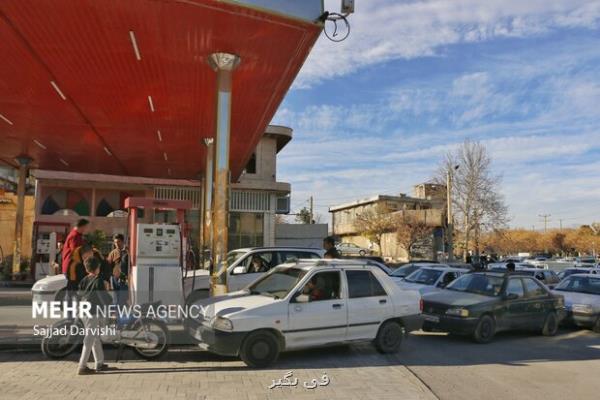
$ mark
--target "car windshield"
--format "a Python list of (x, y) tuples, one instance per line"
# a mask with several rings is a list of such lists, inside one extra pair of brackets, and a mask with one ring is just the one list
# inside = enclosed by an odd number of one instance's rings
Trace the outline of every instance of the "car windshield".
[(443, 272), (442, 270), (438, 270), (426, 268), (422, 268), (405, 277), (405, 281), (413, 283), (416, 283), (428, 285), (433, 285), (438, 279), (442, 274)]
[(500, 293), (504, 279), (502, 277), (482, 274), (468, 274), (460, 277), (447, 286), (446, 289), (457, 291), (473, 293), (488, 296), (498, 296)]
[(248, 253), (245, 251), (232, 251), (228, 253), (227, 258), (227, 265), (230, 266), (239, 259), (239, 258)]
[(569, 278), (565, 279), (556, 286), (554, 290), (562, 291), (577, 292), (598, 295), (600, 295), (600, 277), (582, 276), (570, 276)]
[(298, 268), (290, 267), (277, 267), (250, 285), (246, 289), (252, 294), (270, 296), (279, 299), (285, 297), (297, 284), (305, 275), (306, 271)]
[(391, 276), (404, 278), (420, 268), (418, 265), (413, 264), (409, 264), (400, 267), (394, 270)]

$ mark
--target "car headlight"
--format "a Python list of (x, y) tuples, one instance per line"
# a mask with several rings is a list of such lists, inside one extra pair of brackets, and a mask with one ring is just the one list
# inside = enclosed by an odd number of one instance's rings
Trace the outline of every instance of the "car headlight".
[(593, 314), (593, 309), (591, 305), (583, 304), (573, 304), (571, 308), (572, 311), (577, 313), (588, 314)]
[(446, 315), (456, 316), (463, 317), (468, 317), (469, 315), (469, 310), (464, 308), (451, 308), (446, 311)]
[(225, 331), (232, 331), (233, 329), (233, 325), (231, 321), (229, 319), (222, 317), (216, 316), (212, 321), (212, 327), (215, 329)]
[(37, 284), (37, 283), (32, 287), (32, 291), (35, 292), (42, 291), (46, 291), (48, 290), (48, 286), (44, 284)]

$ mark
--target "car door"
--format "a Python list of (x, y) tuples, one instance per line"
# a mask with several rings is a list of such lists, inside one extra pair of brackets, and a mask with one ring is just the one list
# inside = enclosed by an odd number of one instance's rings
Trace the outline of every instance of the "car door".
[(525, 296), (527, 300), (527, 314), (528, 312), (527, 320), (528, 324), (527, 328), (537, 328), (541, 327), (544, 321), (546, 314), (554, 308), (553, 301), (544, 287), (538, 282), (536, 280), (529, 277), (524, 277), (523, 281), (525, 289)]
[(374, 338), (376, 336), (380, 323), (391, 316), (393, 313), (393, 305), (390, 298), (377, 278), (370, 270), (366, 269), (360, 270), (347, 270), (345, 273), (347, 281), (348, 293), (348, 339), (350, 340)]
[(527, 320), (528, 312), (528, 302), (525, 296), (525, 292), (521, 278), (513, 277), (508, 279), (505, 290), (505, 296), (516, 296), (513, 298), (507, 298), (506, 303), (506, 307), (507, 311), (504, 315), (504, 320), (500, 322), (501, 327), (508, 329), (524, 329), (528, 324)]
[(261, 251), (257, 252), (253, 252), (245, 256), (236, 266), (244, 266), (244, 272), (236, 274), (230, 269), (227, 279), (227, 286), (229, 291), (236, 291), (245, 287), (263, 275), (267, 271), (258, 273), (252, 272), (248, 272), (254, 256), (259, 256), (268, 270), (277, 264), (276, 253), (271, 251)]
[[(317, 272), (310, 277), (302, 290), (302, 295), (307, 302), (301, 302), (299, 297), (293, 296), (288, 306), (288, 328), (284, 333), (286, 341), (286, 348), (295, 348), (341, 342), (345, 340), (347, 335), (348, 313), (346, 299), (343, 295), (341, 274), (339, 270)], [(309, 287), (312, 281), (316, 288), (326, 294), (311, 298), (311, 293), (316, 289)]]

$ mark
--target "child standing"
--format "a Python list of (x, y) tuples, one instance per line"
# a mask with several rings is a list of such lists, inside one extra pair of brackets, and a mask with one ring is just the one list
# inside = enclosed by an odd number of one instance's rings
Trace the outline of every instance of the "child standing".
[[(95, 257), (89, 257), (84, 262), (85, 269), (88, 275), (83, 278), (79, 285), (79, 297), (81, 301), (88, 301), (91, 305), (90, 318), (83, 318), (85, 330), (85, 337), (83, 341), (83, 348), (78, 368), (78, 375), (87, 375), (99, 371), (109, 369), (104, 363), (104, 358), (101, 339), (99, 331), (102, 325), (102, 321), (98, 314), (98, 308), (112, 303), (112, 299), (106, 290), (103, 280), (99, 277), (101, 262)], [(92, 351), (95, 362), (95, 370), (88, 368), (87, 364), (90, 354)]]

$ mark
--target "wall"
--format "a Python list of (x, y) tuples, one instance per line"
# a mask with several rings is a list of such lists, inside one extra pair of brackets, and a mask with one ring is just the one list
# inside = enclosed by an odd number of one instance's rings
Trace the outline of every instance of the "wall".
[[(0, 196), (0, 230), (0, 246), (5, 257), (13, 253), (16, 211), (17, 197), (14, 193), (5, 193)], [(31, 258), (33, 225), (34, 215), (34, 206), (35, 200), (34, 196), (25, 196), (25, 202), (24, 221), (22, 243), (22, 258)]]
[(328, 224), (275, 224), (275, 246), (282, 246), (306, 247), (315, 248), (322, 248), (322, 242), (325, 237), (328, 236)]

